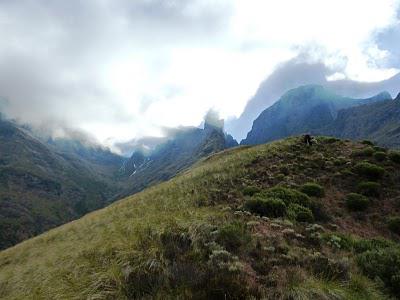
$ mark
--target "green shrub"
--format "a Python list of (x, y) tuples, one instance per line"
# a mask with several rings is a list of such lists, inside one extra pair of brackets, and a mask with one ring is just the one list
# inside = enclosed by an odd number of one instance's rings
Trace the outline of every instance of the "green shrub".
[(362, 162), (357, 164), (354, 168), (355, 172), (361, 176), (365, 177), (372, 180), (381, 179), (384, 174), (385, 170), (381, 167), (371, 163), (366, 162)]
[(261, 189), (255, 186), (248, 186), (244, 188), (242, 192), (244, 196), (245, 195), (248, 196), (252, 196), (260, 192), (261, 190)]
[(389, 154), (389, 158), (392, 162), (400, 164), (400, 152), (398, 151), (391, 151)]
[(400, 249), (397, 247), (389, 247), (377, 250), (370, 250), (363, 253), (357, 255), (357, 261), (358, 265), (365, 275), (366, 275), (372, 279), (379, 279), (395, 294), (400, 295)]
[(347, 250), (351, 250), (353, 246), (354, 241), (353, 238), (349, 235), (339, 233), (331, 234), (333, 233), (328, 233), (323, 235), (323, 239), (326, 243), (332, 247), (339, 249)]
[(309, 182), (311, 183), (305, 183), (305, 184), (301, 186), (300, 191), (305, 194), (312, 197), (320, 197), (318, 198), (324, 197), (325, 193), (324, 188), (321, 186), (315, 183)]
[(288, 217), (293, 220), (300, 222), (306, 222), (310, 223), (314, 222), (314, 217), (312, 212), (310, 209), (297, 204), (292, 204), (291, 203), (288, 209)]
[(357, 189), (359, 192), (361, 194), (365, 196), (379, 197), (381, 190), (381, 186), (380, 184), (376, 182), (366, 181), (367, 182), (362, 182), (358, 184)]
[(395, 243), (389, 240), (387, 240), (383, 238), (374, 238), (372, 239), (365, 239), (357, 240), (353, 242), (353, 248), (356, 253), (362, 253), (368, 251), (375, 250), (379, 250), (387, 248), (392, 247), (396, 244)]
[(361, 141), (361, 144), (372, 146), (374, 146), (374, 143), (372, 141), (368, 140), (365, 140)]
[(385, 154), (388, 150), (386, 148), (377, 146), (375, 146), (373, 147), (374, 151), (379, 152), (385, 152)]
[(388, 228), (393, 232), (400, 235), (400, 217), (398, 216), (394, 217), (389, 218), (388, 223)]
[(336, 143), (336, 142), (340, 141), (340, 139), (333, 137), (321, 137), (318, 139), (322, 142), (324, 142), (328, 144)]
[(351, 155), (354, 157), (369, 157), (373, 155), (375, 151), (374, 150), (372, 147), (367, 147), (362, 149), (356, 150), (354, 150)]
[(333, 164), (336, 166), (341, 166), (346, 164), (346, 159), (343, 157), (338, 157), (333, 160)]
[(312, 205), (312, 201), (310, 197), (303, 193), (293, 189), (281, 187), (274, 187), (272, 188), (264, 191), (259, 194), (263, 196), (268, 199), (268, 197), (281, 199), (288, 206), (293, 203), (295, 203), (301, 205), (305, 207), (309, 207)]
[(388, 155), (384, 152), (380, 151), (376, 152), (373, 155), (376, 160), (381, 162), (385, 160), (386, 160), (387, 156)]
[(248, 244), (252, 240), (247, 230), (247, 228), (243, 223), (239, 222), (234, 222), (224, 226), (219, 229), (216, 241), (221, 245), (227, 250), (231, 252), (237, 251), (243, 246)]
[(365, 196), (355, 193), (351, 193), (347, 195), (345, 201), (346, 201), (346, 205), (350, 210), (355, 211), (363, 211), (367, 209), (369, 205), (369, 200)]
[(275, 198), (265, 198), (258, 197), (256, 198), (247, 200), (244, 205), (245, 209), (252, 213), (263, 216), (272, 217), (281, 217), (285, 215), (287, 207), (283, 200)]

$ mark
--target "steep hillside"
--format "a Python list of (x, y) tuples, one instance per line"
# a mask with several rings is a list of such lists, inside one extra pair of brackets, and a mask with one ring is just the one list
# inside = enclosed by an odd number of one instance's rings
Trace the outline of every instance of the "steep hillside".
[(335, 121), (327, 127), (318, 132), (342, 138), (357, 139), (369, 139), (374, 141), (381, 145), (392, 148), (400, 148), (400, 95), (394, 100), (389, 100), (362, 106), (355, 107), (340, 111)]
[(392, 296), (400, 296), (400, 248), (399, 243), (400, 223), (400, 154), (370, 145), (319, 137), (317, 146), (305, 147), (299, 137), (254, 147), (239, 147), (208, 157), (180, 176), (113, 204), (106, 208), (89, 214), (81, 219), (62, 226), (4, 251), (0, 252), (0, 298), (5, 299), (217, 299), (388, 299)]
[[(11, 246), (25, 239), (81, 216), (85, 213), (105, 206), (115, 193), (121, 189), (120, 185), (112, 179), (122, 162), (100, 161), (85, 159), (80, 155), (65, 151), (61, 152), (56, 148), (43, 143), (15, 124), (0, 119), (0, 249)], [(95, 150), (98, 157), (102, 151), (106, 157), (114, 156), (105, 151)]]
[(391, 99), (390, 93), (382, 93), (368, 99), (355, 99), (339, 96), (326, 89), (321, 86), (313, 85), (308, 85), (293, 89), (284, 94), (275, 104), (262, 112), (254, 122), (251, 130), (247, 135), (246, 139), (242, 140), (241, 144), (258, 144), (310, 131), (316, 131), (329, 125), (336, 119), (339, 110), (363, 104), (368, 104), (385, 100)]
[(174, 136), (163, 143), (157, 146), (155, 150), (147, 154), (142, 151), (135, 151), (132, 155), (130, 159), (126, 161), (120, 171), (122, 177), (127, 177), (129, 188), (125, 191), (120, 195), (128, 195), (139, 191), (153, 184), (167, 180), (174, 176), (179, 172), (193, 164), (201, 158), (228, 148), (239, 145), (231, 136), (225, 134), (222, 127), (218, 127), (205, 123), (203, 129), (193, 127), (180, 129)]

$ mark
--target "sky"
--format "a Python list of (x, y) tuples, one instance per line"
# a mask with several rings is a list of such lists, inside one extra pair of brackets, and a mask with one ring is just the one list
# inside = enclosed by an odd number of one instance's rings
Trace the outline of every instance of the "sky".
[(167, 127), (199, 125), (206, 112), (211, 108), (217, 110), (223, 118), (239, 117), (251, 97), (255, 94), (260, 83), (285, 62), (301, 58), (306, 63), (320, 63), (335, 71), (330, 74), (328, 80), (349, 79), (368, 82), (385, 80), (400, 71), (400, 0), (284, 0), (276, 1), (254, 0), (68, 0), (0, 0), (0, 108), (8, 117), (46, 129), (54, 135), (62, 136), (72, 128), (85, 131), (103, 144), (109, 145), (145, 136), (161, 136)]

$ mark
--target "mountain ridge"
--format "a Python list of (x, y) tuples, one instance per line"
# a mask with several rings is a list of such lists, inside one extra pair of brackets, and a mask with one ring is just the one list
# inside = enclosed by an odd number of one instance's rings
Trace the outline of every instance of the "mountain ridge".
[(273, 105), (266, 109), (254, 120), (252, 128), (245, 139), (241, 141), (241, 144), (258, 144), (306, 132), (313, 131), (324, 133), (318, 130), (331, 124), (336, 118), (339, 111), (353, 106), (357, 106), (363, 104), (369, 104), (392, 98), (388, 92), (382, 92), (372, 97), (365, 99), (356, 99), (340, 96), (334, 93), (320, 85), (305, 85), (288, 91)]

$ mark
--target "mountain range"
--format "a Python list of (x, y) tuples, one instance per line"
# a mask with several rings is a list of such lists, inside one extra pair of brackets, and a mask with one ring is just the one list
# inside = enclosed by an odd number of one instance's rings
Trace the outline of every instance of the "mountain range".
[(322, 86), (336, 94), (343, 95), (353, 98), (368, 98), (385, 90), (394, 96), (399, 92), (400, 82), (400, 73), (397, 74), (385, 80), (377, 82), (362, 82), (346, 79), (326, 80), (335, 73), (322, 63), (305, 63), (294, 59), (284, 64), (278, 66), (276, 70), (263, 81), (259, 86), (253, 97), (250, 98), (241, 114), (238, 118), (231, 119), (226, 122), (226, 130), (234, 136), (237, 140), (245, 139), (247, 134), (251, 129), (253, 121), (266, 109), (270, 106), (286, 92), (300, 86), (312, 84)]
[(122, 197), (140, 191), (150, 185), (169, 179), (201, 158), (238, 144), (230, 136), (225, 134), (222, 129), (206, 123), (204, 129), (196, 128), (182, 128), (177, 134), (158, 146), (154, 151), (144, 153), (137, 151), (128, 159), (120, 156), (103, 147), (72, 139), (60, 138), (42, 138), (30, 130), (11, 121), (0, 119), (0, 248), (6, 248), (49, 229), (77, 218), (91, 211), (101, 208)]
[[(394, 110), (378, 117), (379, 111), (391, 110), (395, 109), (397, 102), (393, 102), (394, 105), (385, 105), (385, 103), (393, 103), (388, 101), (393, 101), (389, 92), (382, 92), (373, 97), (365, 99), (357, 99), (340, 96), (325, 88), (319, 85), (306, 85), (288, 91), (275, 103), (266, 109), (254, 120), (252, 128), (245, 139), (241, 141), (241, 144), (247, 145), (259, 144), (295, 135), (303, 134), (308, 132), (316, 134), (323, 134), (356, 139), (366, 139), (371, 138), (375, 140), (379, 135), (383, 135), (385, 131), (386, 121), (391, 123), (393, 127), (400, 126), (400, 119)], [(342, 131), (342, 127), (346, 127), (345, 123), (351, 122), (350, 117), (356, 111), (358, 112), (357, 116), (351, 119), (354, 122), (363, 122), (362, 120), (369, 119), (375, 126), (376, 135), (369, 131), (355, 132), (356, 127), (352, 126), (347, 126), (347, 132)], [(383, 127), (380, 131), (376, 127)], [(383, 141), (383, 137), (378, 140)]]

